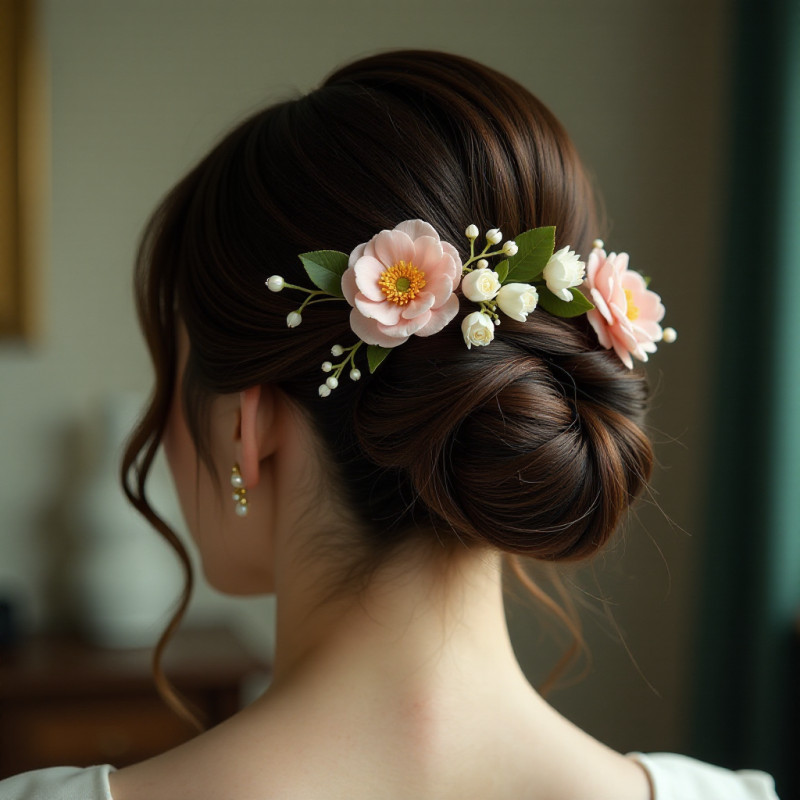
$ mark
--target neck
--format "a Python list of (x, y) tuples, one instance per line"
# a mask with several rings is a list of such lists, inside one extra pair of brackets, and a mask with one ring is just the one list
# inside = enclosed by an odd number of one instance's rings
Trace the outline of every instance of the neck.
[(277, 587), (277, 631), (273, 691), (302, 683), (304, 691), (316, 683), (322, 692), (332, 686), (353, 687), (363, 699), (368, 695), (405, 701), (435, 696), (460, 698), (482, 686), (518, 685), (525, 682), (514, 656), (505, 622), (499, 553), (472, 552), (453, 555), (446, 565), (432, 559), (410, 558), (396, 561), (377, 572), (365, 592), (322, 603), (318, 591), (323, 575), (295, 574), (280, 569), (285, 578)]

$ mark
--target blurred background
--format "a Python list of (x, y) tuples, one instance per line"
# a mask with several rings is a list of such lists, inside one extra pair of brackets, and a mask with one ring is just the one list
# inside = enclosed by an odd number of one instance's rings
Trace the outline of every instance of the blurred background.
[[(800, 317), (792, 308), (800, 292), (797, 262), (800, 209), (800, 13), (789, 0), (407, 0), (402, 4), (380, 0), (69, 0), (41, 0), (28, 4), (27, 63), (35, 88), (25, 119), (27, 160), (18, 171), (26, 225), (20, 245), (24, 312), (0, 341), (0, 595), (8, 639), (73, 629), (106, 646), (140, 648), (155, 640), (181, 585), (171, 554), (126, 511), (115, 486), (122, 441), (150, 387), (151, 371), (131, 300), (131, 270), (139, 233), (159, 198), (229, 127), (264, 105), (312, 89), (336, 65), (379, 50), (400, 47), (443, 49), (473, 57), (518, 79), (548, 104), (569, 130), (603, 197), (609, 226), (601, 233), (610, 249), (629, 251), (633, 267), (652, 277), (680, 338), (647, 365), (654, 390), (651, 424), (659, 461), (650, 497), (641, 502), (614, 545), (596, 564), (566, 578), (578, 587), (592, 660), (586, 679), (551, 696), (554, 704), (576, 723), (619, 750), (680, 751), (732, 767), (760, 767), (776, 773), (788, 798), (798, 745), (798, 609), (800, 605)], [(268, 663), (272, 647), (271, 600), (227, 600), (201, 584), (189, 614), (189, 627), (223, 625), (259, 663)], [(559, 636), (534, 607), (514, 601), (509, 604), (510, 625), (520, 659), (533, 680), (541, 680), (559, 654)], [(166, 517), (181, 526), (162, 464), (152, 493)]]

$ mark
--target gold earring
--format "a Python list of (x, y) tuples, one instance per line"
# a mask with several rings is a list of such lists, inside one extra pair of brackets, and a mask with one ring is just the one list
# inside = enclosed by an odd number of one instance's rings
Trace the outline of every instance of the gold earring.
[(235, 511), (238, 516), (243, 517), (247, 515), (248, 511), (248, 502), (246, 496), (246, 490), (244, 486), (244, 480), (241, 474), (238, 463), (233, 464), (230, 481), (234, 490), (232, 498), (236, 504)]

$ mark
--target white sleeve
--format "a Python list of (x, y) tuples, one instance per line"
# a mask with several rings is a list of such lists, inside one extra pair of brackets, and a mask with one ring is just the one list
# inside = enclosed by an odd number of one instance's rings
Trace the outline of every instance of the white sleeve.
[(0, 781), (0, 800), (112, 800), (110, 792), (108, 776), (113, 769), (109, 764), (84, 769), (72, 767), (60, 767), (31, 771)]
[(650, 778), (653, 789), (653, 800), (778, 800), (773, 779), (767, 773), (754, 770), (732, 771), (680, 755), (668, 753), (657, 753), (651, 754), (632, 753), (628, 755), (644, 767)]

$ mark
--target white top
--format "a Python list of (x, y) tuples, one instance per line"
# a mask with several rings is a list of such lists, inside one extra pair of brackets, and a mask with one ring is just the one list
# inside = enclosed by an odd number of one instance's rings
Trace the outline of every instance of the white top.
[[(653, 789), (653, 800), (778, 800), (772, 778), (765, 773), (751, 770), (733, 772), (683, 756), (665, 753), (645, 754), (634, 753), (630, 755), (648, 771)], [(109, 789), (108, 774), (115, 769), (108, 764), (87, 768), (61, 767), (32, 771), (0, 781), (0, 800), (113, 800)]]
[[(773, 778), (764, 772), (753, 770), (731, 771), (684, 756), (670, 753), (658, 753), (650, 754), (633, 753), (629, 755), (641, 764), (649, 774), (653, 793), (653, 800), (778, 800)], [(0, 800), (4, 799), (0, 790)]]
[(0, 781), (0, 800), (113, 800), (110, 791), (108, 775), (115, 768), (109, 765), (101, 765), (88, 768), (58, 767), (31, 771)]

